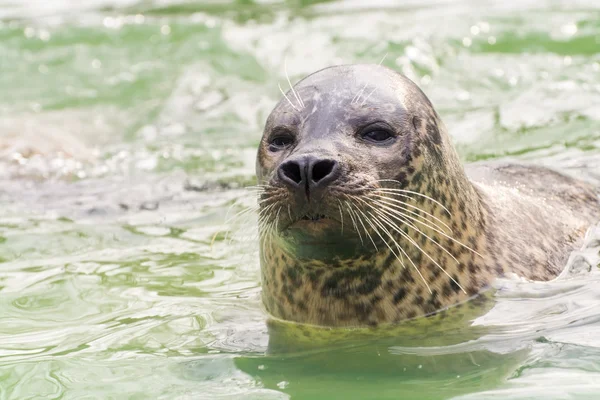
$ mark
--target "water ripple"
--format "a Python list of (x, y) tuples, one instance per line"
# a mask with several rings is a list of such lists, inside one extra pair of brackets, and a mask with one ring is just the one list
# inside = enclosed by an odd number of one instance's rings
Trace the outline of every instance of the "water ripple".
[(7, 95), (0, 99), (0, 391), (0, 399), (51, 398), (246, 398), (250, 399), (315, 398), (329, 392), (329, 398), (400, 398), (448, 399), (596, 398), (599, 376), (598, 264), (600, 231), (590, 231), (585, 248), (573, 253), (566, 273), (554, 282), (536, 283), (507, 279), (497, 281), (494, 307), (468, 327), (447, 327), (443, 332), (417, 331), (390, 341), (376, 339), (293, 351), (268, 327), (261, 303), (254, 221), (238, 236), (225, 240), (231, 225), (224, 219), (249, 197), (238, 188), (254, 183), (255, 148), (266, 116), (279, 96), (277, 82), (285, 83), (284, 59), (293, 80), (330, 64), (380, 61), (405, 73), (425, 90), (442, 116), (464, 160), (499, 158), (544, 164), (600, 184), (599, 57), (598, 1), (465, 1), (391, 2), (335, 1), (216, 4), (196, 1), (97, 0), (85, 2), (0, 0), (0, 90)]

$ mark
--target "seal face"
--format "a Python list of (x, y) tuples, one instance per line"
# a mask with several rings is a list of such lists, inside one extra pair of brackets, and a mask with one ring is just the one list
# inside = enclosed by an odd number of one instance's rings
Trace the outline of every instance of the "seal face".
[[(451, 143), (442, 121), (425, 95), (413, 82), (392, 70), (377, 65), (353, 65), (327, 68), (303, 79), (278, 103), (268, 118), (257, 155), (257, 175), (259, 183), (261, 266), (264, 303), (269, 313), (281, 319), (326, 326), (360, 326), (394, 322), (434, 313), (476, 295), (496, 277), (512, 271), (530, 279), (547, 280), (557, 275), (571, 249), (593, 217), (600, 214), (597, 194), (585, 184), (538, 167), (475, 166), (478, 183), (469, 179)], [(544, 174), (544, 183), (525, 194), (513, 185), (490, 185), (486, 183), (500, 181), (528, 183), (527, 176)], [(548, 184), (560, 186), (556, 192), (550, 192)]]

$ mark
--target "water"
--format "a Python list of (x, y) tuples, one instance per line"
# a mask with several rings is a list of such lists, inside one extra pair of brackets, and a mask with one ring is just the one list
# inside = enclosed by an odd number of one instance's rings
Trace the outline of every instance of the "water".
[(409, 327), (395, 337), (356, 334), (337, 341), (308, 343), (289, 338), (282, 327), (268, 326), (261, 307), (258, 266), (252, 242), (227, 244), (225, 216), (233, 204), (249, 197), (241, 187), (253, 182), (254, 154), (265, 118), (279, 97), (278, 82), (285, 86), (284, 59), (292, 80), (331, 64), (381, 61), (406, 73), (425, 90), (444, 119), (465, 162), (499, 157), (549, 165), (600, 184), (600, 7), (597, 1), (406, 1), (401, 7), (390, 1), (261, 1), (213, 2), (162, 0), (117, 0), (72, 1), (1, 0), (0, 11), (0, 399), (150, 398), (263, 399), (533, 399), (596, 399), (600, 393), (599, 284), (600, 229), (590, 230), (585, 248), (573, 254), (568, 271), (553, 283), (530, 283), (508, 278), (497, 283), (493, 308), (471, 323)]

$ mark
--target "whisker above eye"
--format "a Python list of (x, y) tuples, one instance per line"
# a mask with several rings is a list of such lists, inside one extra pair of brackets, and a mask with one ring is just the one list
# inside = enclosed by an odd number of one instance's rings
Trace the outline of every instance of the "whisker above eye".
[(367, 101), (376, 90), (377, 88), (376, 86), (363, 100), (360, 105), (362, 107), (364, 106)]
[(351, 104), (356, 104), (360, 98), (362, 94), (368, 85), (368, 83), (366, 83), (362, 88), (355, 96), (351, 101)]
[(286, 77), (288, 83), (290, 87), (293, 94), (298, 102), (300, 106), (300, 109), (303, 109), (305, 106), (301, 98), (295, 89), (290, 80), (287, 68), (287, 58), (284, 58), (284, 70)]
[(300, 111), (291, 101), (287, 95), (282, 88), (280, 84), (278, 84), (279, 89), (282, 94), (288, 102), (293, 109), (298, 112)]

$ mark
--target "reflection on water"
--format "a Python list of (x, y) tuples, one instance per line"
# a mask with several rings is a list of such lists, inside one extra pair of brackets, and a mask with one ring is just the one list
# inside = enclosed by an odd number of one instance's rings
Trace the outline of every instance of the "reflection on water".
[(284, 59), (293, 80), (330, 64), (379, 61), (387, 53), (384, 63), (407, 74), (425, 90), (444, 119), (462, 157), (469, 161), (501, 157), (545, 164), (600, 184), (600, 27), (596, 1), (439, 1), (394, 3), (381, 1), (234, 2), (103, 0), (82, 2), (0, 0), (0, 303), (0, 399), (51, 398), (361, 399), (368, 398), (472, 399), (593, 398), (600, 392), (600, 360), (598, 330), (600, 227), (590, 231), (584, 249), (573, 254), (566, 273), (551, 283), (533, 283), (507, 279), (497, 281), (493, 304), (479, 305), (460, 319), (438, 323), (427, 319), (392, 332), (313, 332), (268, 322), (260, 304), (259, 274), (250, 221), (245, 232), (250, 240), (227, 239), (225, 217), (239, 211), (235, 204), (251, 200), (251, 193), (239, 188), (253, 182), (254, 156), (264, 120), (279, 96), (278, 83), (285, 84)]

